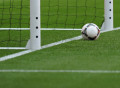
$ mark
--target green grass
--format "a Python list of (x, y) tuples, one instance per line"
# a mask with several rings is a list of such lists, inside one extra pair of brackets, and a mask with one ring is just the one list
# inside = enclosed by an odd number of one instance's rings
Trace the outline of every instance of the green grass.
[(0, 50), (0, 57), (7, 56), (5, 55), (13, 54), (24, 50)]
[[(0, 62), (0, 69), (24, 69), (34, 70), (38, 69), (47, 70), (97, 70), (120, 70), (120, 58), (120, 53), (119, 55), (120, 49), (119, 51), (120, 45), (120, 39), (119, 37), (115, 37), (120, 35), (119, 31), (113, 31), (107, 33), (101, 34), (101, 35), (99, 39), (95, 41), (90, 41), (80, 40), (67, 43), (42, 50), (38, 51), (19, 57), (15, 58), (11, 60), (8, 60), (4, 62)], [(75, 87), (77, 88), (81, 87), (86, 88), (92, 87), (93, 88), (97, 88), (95, 87), (102, 88), (100, 87), (107, 88), (117, 88), (120, 86), (119, 82), (120, 78), (119, 74), (103, 74), (77, 73), (0, 73), (0, 87), (2, 87), (7, 88), (9, 85), (9, 88), (14, 88), (18, 85), (18, 88), (27, 88), (25, 87), (34, 88), (32, 87), (39, 88), (39, 87), (46, 88), (62, 88), (60, 87), (71, 88)], [(112, 35), (115, 34), (117, 35)]]
[[(119, 32), (117, 31), (112, 31), (114, 32), (110, 32), (102, 34), (101, 35), (99, 39), (95, 41), (90, 41), (80, 40), (74, 41), (60, 45), (49, 48), (34, 52), (30, 54), (25, 55), (14, 59), (3, 62), (1, 62), (0, 67), (2, 69), (14, 69), (16, 65), (16, 69), (53, 69), (91, 69), (95, 70), (100, 69), (106, 69), (111, 70), (118, 69), (119, 71), (120, 62), (119, 58), (120, 56), (119, 54), (120, 50), (119, 51), (120, 46), (119, 44), (120, 39), (115, 37), (115, 36), (119, 36)], [(117, 35), (112, 35), (115, 33)], [(11, 64), (8, 63), (13, 63)]]
[[(114, 31), (101, 34), (99, 39), (95, 41), (92, 41), (78, 40), (67, 43), (37, 51), (9, 60), (2, 62), (0, 62), (0, 69), (8, 69), (41, 70), (120, 70), (120, 40), (119, 36), (120, 34), (119, 29), (118, 31)], [(118, 74), (110, 73), (112, 74), (106, 73), (107, 74), (98, 73), (100, 74), (93, 73), (95, 74), (87, 73), (15, 73), (9, 72), (11, 73), (0, 73), (0, 88), (34, 88), (119, 88), (120, 86), (120, 75)], [(49, 5), (48, 0), (41, 0), (42, 10), (41, 8), (42, 14), (42, 23), (43, 21), (42, 27), (50, 27), (69, 28), (81, 28), (77, 25), (67, 25), (68, 24), (71, 23), (75, 20), (74, 15), (73, 17), (69, 17), (67, 18), (68, 20), (67, 24), (60, 25), (59, 23), (64, 22), (65, 22), (66, 17), (64, 16), (60, 16), (56, 15), (60, 18), (59, 19), (55, 16), (50, 16), (50, 18), (44, 17), (43, 15), (47, 14), (49, 10), (49, 8), (44, 8)], [(4, 41), (6, 42), (0, 42), (0, 47), (8, 46), (25, 46), (26, 43), (29, 38), (29, 32), (27, 31), (0, 31), (0, 41), (6, 40)], [(65, 39), (74, 37), (79, 35), (82, 33), (79, 31), (42, 31), (41, 35), (42, 39), (42, 45), (44, 45)], [(115, 27), (119, 27), (119, 20), (120, 16), (119, 15), (120, 11), (119, 4), (120, 0), (115, 0), (114, 3), (114, 7), (115, 7), (114, 11)], [(60, 6), (64, 6), (59, 9), (59, 14), (67, 15), (65, 6), (67, 4), (66, 0), (60, 0)], [(0, 50), (0, 57), (10, 54), (22, 51), (24, 50)], [(49, 15), (56, 14), (57, 14), (58, 7), (51, 7)], [(97, 7), (103, 7), (103, 0), (97, 0)], [(50, 0), (51, 6), (56, 6), (58, 2), (58, 0)], [(76, 0), (69, 0), (69, 6), (73, 5), (74, 7), (76, 4)], [(75, 15), (75, 8), (68, 8), (70, 9), (69, 14)], [(99, 25), (103, 19), (98, 19), (94, 21), (96, 22), (95, 23)], [(8, 35), (10, 32), (10, 38), (16, 42), (8, 42)], [(23, 0), (24, 4), (28, 5), (29, 4), (29, 0)], [(88, 11), (89, 15), (93, 15), (94, 11), (92, 13), (89, 7)], [(79, 0), (78, 3), (82, 2), (81, 3), (80, 5), (84, 5), (84, 0)], [(98, 15), (102, 15), (103, 11), (99, 10), (97, 13)], [(89, 16), (86, 19), (86, 21), (91, 22), (92, 16), (90, 19)], [(20, 0), (14, 0), (14, 1), (18, 6)], [(76, 22), (76, 23), (84, 19), (84, 18), (80, 19), (79, 16)], [(29, 10), (25, 9), (24, 10), (25, 14), (29, 13)], [(9, 5), (9, 0), (5, 0), (7, 6), (8, 3)], [(24, 27), (28, 27), (28, 24), (26, 25), (21, 25)], [(4, 27), (5, 25), (1, 25), (1, 23), (0, 22), (0, 27)], [(12, 25), (14, 27), (19, 26), (19, 24), (17, 25)], [(15, 13), (17, 11), (16, 8), (13, 12)], [(77, 14), (82, 15), (81, 11)], [(1, 6), (2, 0), (0, 2), (0, 8)], [(5, 13), (9, 13), (6, 9)], [(9, 22), (9, 19), (8, 21), (4, 21), (5, 23)], [(24, 21), (28, 23), (28, 21), (28, 19)], [(89, 5), (92, 5), (91, 4), (88, 0)], [(28, 18), (30, 17), (28, 16), (23, 16)], [(9, 27), (11, 25), (8, 25), (5, 27)], [(95, 0), (91, 0), (92, 3)], [(83, 10), (84, 12), (84, 8), (80, 8)], [(18, 35), (22, 33), (22, 36)], [(54, 25), (49, 25), (52, 23)], [(44, 4), (45, 7), (43, 7)], [(0, 12), (1, 14), (1, 9)], [(17, 21), (12, 21), (15, 22)], [(45, 24), (43, 23), (46, 22)], [(58, 24), (55, 23), (57, 22)]]
[[(12, 88), (22, 88), (20, 87), (25, 88), (82, 88), (80, 87), (85, 88), (102, 88), (100, 87), (105, 88), (119, 88), (119, 83), (120, 75), (118, 74), (85, 74), (73, 73), (75, 74), (71, 73), (56, 73), (58, 74), (54, 73), (23, 73), (25, 74), (21, 73), (1, 73), (0, 78), (2, 79), (2, 83), (1, 81), (0, 86), (1, 86), (5, 88), (9, 88), (7, 87)], [(15, 84), (13, 85), (10, 84)]]

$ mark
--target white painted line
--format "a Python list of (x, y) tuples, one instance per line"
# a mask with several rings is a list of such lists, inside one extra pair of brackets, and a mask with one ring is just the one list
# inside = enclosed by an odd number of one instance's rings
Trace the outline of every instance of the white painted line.
[(115, 31), (113, 30), (104, 30), (102, 31), (101, 32), (101, 33), (110, 32), (111, 31)]
[[(41, 28), (41, 30), (82, 30), (80, 29), (76, 29), (64, 28)], [(30, 30), (30, 28), (0, 28), (0, 30)]]
[(27, 48), (24, 47), (0, 47), (0, 49), (4, 49), (2, 50), (7, 49), (19, 50), (18, 49), (20, 50), (21, 48), (23, 50)]
[(72, 41), (82, 39), (82, 36), (79, 36), (72, 38), (64, 40), (63, 40), (53, 43), (46, 45), (42, 46), (42, 49), (50, 47), (57, 45), (58, 45)]
[(64, 28), (41, 28), (41, 30), (83, 30), (81, 29), (76, 29)]
[[(53, 43), (46, 45), (42, 46), (42, 48), (38, 50), (40, 50), (46, 48), (50, 47), (61, 44), (69, 42), (75, 40), (77, 40), (82, 38), (82, 36), (78, 36), (73, 38), (63, 40)], [(37, 50), (31, 51), (33, 50), (27, 50), (25, 51), (24, 51), (13, 54), (6, 56), (0, 58), (0, 61), (6, 61), (6, 60), (14, 58), (20, 56), (27, 54), (31, 52), (33, 52)]]
[(34, 51), (30, 50), (27, 50), (25, 51), (24, 51), (13, 54), (6, 56), (0, 58), (0, 61), (6, 61), (6, 60), (14, 58), (20, 56), (27, 54)]
[[(83, 30), (80, 28), (81, 29), (76, 29), (64, 28), (41, 28), (41, 30)], [(0, 30), (30, 30), (30, 28), (0, 28)], [(117, 27), (113, 29), (116, 29), (114, 30), (120, 29), (120, 27)]]
[(0, 28), (0, 30), (30, 30), (30, 28)]
[[(68, 41), (68, 42), (72, 40), (72, 39), (66, 39), (68, 40), (64, 40), (50, 44), (49, 44), (45, 46), (43, 46), (43, 48), (47, 46), (50, 46), (54, 44), (54, 45), (58, 43), (62, 44), (63, 43)], [(0, 47), (0, 49), (27, 49), (24, 47)], [(112, 31), (120, 29), (120, 27), (116, 28), (112, 29), (114, 30), (107, 30), (101, 31), (101, 33), (108, 32), (108, 31)], [(75, 38), (81, 39), (79, 35), (78, 37), (73, 38), (74, 41)], [(52, 28), (51, 27), (51, 29), (52, 29)], [(44, 30), (45, 30), (45, 29), (44, 28)], [(49, 30), (49, 29), (48, 28), (48, 30)], [(77, 30), (78, 30), (78, 29), (77, 28)], [(80, 30), (81, 30), (81, 29), (80, 28)]]
[(116, 30), (120, 29), (120, 27), (116, 27), (118, 28), (113, 28)]
[[(69, 42), (75, 40), (83, 39), (82, 38), (82, 36), (78, 36), (73, 38), (63, 40), (53, 43), (47, 45), (41, 46), (43, 47), (39, 50), (50, 47), (57, 45), (58, 45)], [(35, 52), (31, 50), (27, 50), (25, 51), (24, 51), (17, 53), (6, 56), (0, 58), (0, 61), (4, 61), (10, 59), (20, 56), (27, 54), (31, 52)], [(107, 30), (105, 31), (101, 31), (101, 33), (102, 33), (110, 31), (114, 31), (112, 30)]]
[(113, 31), (118, 30), (120, 29), (120, 27), (116, 27), (118, 28), (115, 28), (111, 30), (104, 30), (100, 32), (102, 33)]
[(11, 72), (24, 73), (30, 73), (28, 72), (35, 73), (111, 73), (120, 74), (120, 70), (19, 70), (13, 69), (15, 70), (0, 70), (0, 72), (6, 72), (4, 73)]

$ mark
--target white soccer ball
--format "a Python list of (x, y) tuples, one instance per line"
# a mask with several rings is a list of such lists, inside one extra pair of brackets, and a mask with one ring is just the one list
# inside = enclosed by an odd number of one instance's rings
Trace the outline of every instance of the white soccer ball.
[(100, 30), (98, 26), (96, 24), (92, 23), (87, 23), (89, 24), (84, 25), (81, 32), (82, 32), (82, 35), (83, 39), (88, 40), (94, 40), (98, 39), (98, 38), (100, 34)]

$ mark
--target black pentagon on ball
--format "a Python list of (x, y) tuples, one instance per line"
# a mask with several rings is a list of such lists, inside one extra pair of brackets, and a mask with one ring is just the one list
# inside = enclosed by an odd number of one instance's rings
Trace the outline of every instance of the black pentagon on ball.
[(96, 38), (95, 36), (94, 38), (88, 37), (89, 40), (95, 40)]

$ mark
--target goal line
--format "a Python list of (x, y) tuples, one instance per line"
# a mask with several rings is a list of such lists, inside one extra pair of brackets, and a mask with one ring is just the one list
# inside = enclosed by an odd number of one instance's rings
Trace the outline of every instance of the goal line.
[[(65, 31), (68, 30), (66, 31), (73, 30), (83, 30), (81, 29), (76, 29), (64, 28), (41, 28), (41, 30), (61, 30)], [(30, 28), (0, 28), (0, 30), (30, 30)], [(120, 27), (116, 27), (116, 28), (113, 29), (115, 30), (120, 29)]]
[[(82, 38), (82, 36), (79, 36), (75, 37), (68, 39), (63, 40), (56, 42), (46, 45), (42, 46), (39, 50), (40, 50), (54, 46), (58, 45), (69, 42), (75, 40), (83, 39)], [(14, 58), (20, 56), (30, 53), (35, 51), (37, 50), (27, 50), (25, 51), (19, 52), (14, 54), (8, 55), (0, 58), (0, 61), (6, 61), (6, 60)]]
[[(11, 49), (16, 50), (18, 49), (23, 50), (27, 48), (25, 47), (0, 47), (0, 49)], [(72, 38), (68, 39), (57, 42), (49, 44), (47, 45), (51, 45), (55, 44), (56, 45), (58, 43), (63, 43), (63, 41), (70, 40), (71, 42), (71, 39), (73, 40), (77, 37)], [(118, 28), (115, 28), (111, 30), (104, 30), (100, 32), (102, 33), (111, 31), (118, 30), (120, 29), (120, 27), (116, 27)], [(78, 30), (82, 30), (80, 29), (75, 29)], [(44, 47), (43, 45), (42, 48)], [(44, 28), (43, 27), (43, 29), (44, 29)], [(60, 29), (59, 28), (59, 30), (60, 30)], [(62, 29), (61, 28), (61, 30), (62, 30)], [(67, 30), (67, 29), (66, 28), (66, 30)], [(71, 28), (71, 30), (72, 30), (72, 29)], [(45, 46), (46, 46), (46, 45), (45, 44)]]
[[(82, 36), (78, 36), (76, 37), (75, 37), (68, 39), (63, 40), (56, 42), (46, 45), (42, 46), (39, 50), (47, 48), (58, 45), (72, 41), (82, 39)], [(20, 56), (30, 53), (35, 51), (37, 50), (27, 50), (25, 51), (24, 51), (17, 53), (6, 56), (0, 58), (0, 61), (6, 61), (6, 60), (14, 58)], [(117, 28), (116, 28), (112, 30), (105, 30), (100, 33), (102, 33), (106, 32), (120, 29), (120, 27), (119, 27)], [(7, 46), (6, 49), (8, 48)], [(15, 48), (10, 48), (13, 49)], [(1, 46), (0, 48), (1, 50)], [(4, 47), (4, 49), (5, 49), (5, 48)]]

